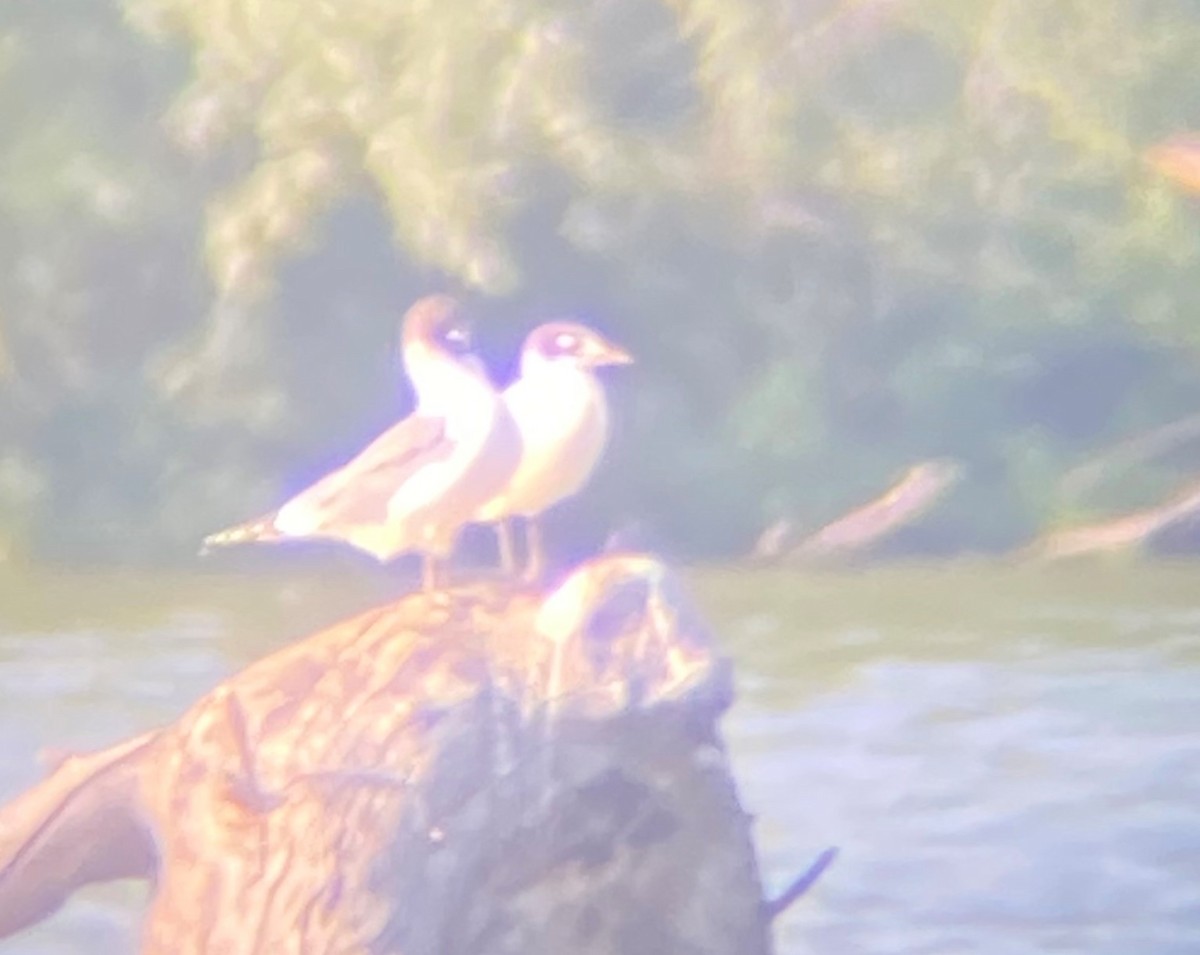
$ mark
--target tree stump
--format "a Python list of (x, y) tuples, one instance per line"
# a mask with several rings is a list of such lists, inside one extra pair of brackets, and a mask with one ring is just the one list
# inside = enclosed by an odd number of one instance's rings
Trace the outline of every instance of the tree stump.
[(492, 583), (409, 597), (344, 622), (258, 662), (205, 696), (174, 724), (99, 753), (65, 758), (44, 782), (0, 810), (0, 938), (46, 916), (84, 883), (134, 875), (155, 880), (141, 951), (158, 955), (200, 953), (395, 953), (399, 955), (761, 955), (771, 950), (769, 922), (747, 816), (740, 807), (717, 722), (732, 700), (731, 670), (673, 576), (651, 558), (618, 554), (583, 565), (549, 596)]

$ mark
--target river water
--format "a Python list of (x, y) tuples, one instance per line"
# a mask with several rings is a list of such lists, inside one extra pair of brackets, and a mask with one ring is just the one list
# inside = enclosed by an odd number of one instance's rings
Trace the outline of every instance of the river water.
[[(755, 814), (766, 880), (778, 889), (831, 844), (841, 853), (814, 890), (778, 920), (779, 953), (1167, 955), (1200, 952), (1200, 565), (1060, 567), (1040, 570), (955, 565), (836, 573), (693, 571), (692, 588), (738, 666), (739, 700), (724, 724), (747, 808)], [(42, 747), (95, 748), (172, 718), (222, 677), (289, 641), (388, 595), (382, 578), (62, 575), (14, 575), (0, 580), (0, 798), (7, 799), (40, 777), (35, 757)], [(0, 946), (2, 954), (132, 953), (145, 888), (124, 882), (83, 892), (50, 921)]]

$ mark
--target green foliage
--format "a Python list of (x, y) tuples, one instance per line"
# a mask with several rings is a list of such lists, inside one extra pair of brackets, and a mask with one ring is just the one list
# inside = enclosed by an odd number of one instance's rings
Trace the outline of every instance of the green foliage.
[[(547, 313), (577, 309), (609, 326), (640, 355), (639, 372), (615, 389), (624, 430), (594, 494), (594, 526), (640, 516), (694, 553), (743, 546), (765, 521), (786, 514), (812, 526), (861, 501), (916, 458), (949, 454), (969, 465), (952, 523), (962, 541), (996, 543), (1063, 513), (1088, 514), (1091, 503), (1059, 496), (1056, 476), (1110, 441), (1197, 407), (1200, 210), (1141, 161), (1147, 145), (1200, 121), (1200, 20), (1194, 0), (620, 0), (586, 4), (539, 0), (124, 0), (125, 25), (107, 5), (63, 0), (11, 9), (0, 24), (0, 107), (10, 133), (0, 147), (0, 427), (0, 502), (40, 540), (104, 552), (119, 538), (178, 545), (277, 496), (289, 468), (315, 469), (393, 415), (392, 323), (408, 298), (441, 284), (475, 293), (498, 318), (494, 341), (510, 353), (522, 329)], [(1138, 487), (1159, 487), (1163, 471), (1125, 477)]]
[[(203, 315), (201, 297), (187, 294), (200, 285), (188, 274), (187, 255), (201, 206), (180, 200), (178, 161), (159, 135), (155, 115), (164, 108), (178, 76), (162, 56), (129, 57), (132, 39), (116, 10), (106, 5), (65, 0), (54, 4), (8, 5), (0, 22), (0, 112), (6, 132), (0, 148), (0, 532), (7, 553), (23, 551), (33, 536), (40, 543), (93, 522), (92, 501), (105, 500), (102, 524), (146, 520), (147, 508), (111, 486), (140, 479), (143, 495), (154, 496), (154, 474), (147, 461), (126, 472), (122, 463), (141, 456), (138, 437), (117, 426), (132, 413), (152, 415), (160, 397), (142, 369), (183, 332), (190, 317)], [(94, 469), (84, 446), (101, 431), (114, 431), (112, 445), (97, 449), (105, 466)], [(79, 495), (75, 488), (89, 478), (94, 486)]]

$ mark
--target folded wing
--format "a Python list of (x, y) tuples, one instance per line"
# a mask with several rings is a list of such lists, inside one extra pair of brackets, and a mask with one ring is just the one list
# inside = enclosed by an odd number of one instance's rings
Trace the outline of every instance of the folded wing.
[(275, 512), (209, 536), (204, 542), (204, 549), (243, 542), (313, 537), (342, 539), (380, 556), (377, 543), (389, 518), (389, 502), (403, 484), (423, 468), (448, 458), (454, 450), (454, 442), (447, 437), (444, 418), (412, 414), (383, 433), (352, 460), (299, 493)]

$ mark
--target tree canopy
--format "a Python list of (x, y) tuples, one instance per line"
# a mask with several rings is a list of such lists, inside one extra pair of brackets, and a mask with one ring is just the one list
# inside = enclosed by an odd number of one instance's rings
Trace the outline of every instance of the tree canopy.
[(598, 484), (562, 519), (566, 536), (583, 541), (622, 521), (641, 520), (685, 554), (732, 553), (779, 515), (812, 525), (874, 492), (915, 459), (937, 454), (965, 462), (969, 479), (928, 546), (1004, 546), (1044, 521), (1139, 501), (1196, 463), (1176, 458), (1077, 491), (1059, 478), (1106, 444), (1199, 408), (1200, 209), (1195, 198), (1145, 157), (1157, 142), (1200, 125), (1200, 10), (1193, 0), (610, 0), (584, 5), (543, 0), (307, 0), (124, 0), (124, 10), (75, 1), (10, 10), (0, 28), (0, 96), (11, 130), (1, 150), (0, 378), (8, 449), (0, 459), (0, 498), (12, 536), (53, 554), (183, 552), (207, 529), (249, 514), (358, 444), (395, 413), (394, 320), (412, 296), (442, 286), (474, 296), (487, 315), (490, 358), (507, 369), (521, 332), (542, 317), (571, 311), (603, 325), (639, 354), (637, 372), (612, 384), (621, 434)]

